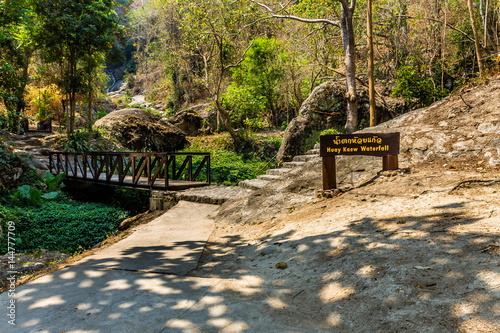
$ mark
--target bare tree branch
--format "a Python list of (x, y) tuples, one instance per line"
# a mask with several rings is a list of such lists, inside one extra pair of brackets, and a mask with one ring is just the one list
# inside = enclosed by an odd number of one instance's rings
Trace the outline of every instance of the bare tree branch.
[[(399, 17), (409, 19), (420, 19), (427, 20), (440, 23), (443, 24), (445, 24), (442, 20), (434, 19), (435, 18), (423, 17), (421, 18), (404, 15), (397, 15), (394, 17)], [(463, 31), (455, 27), (448, 23), (446, 23), (446, 25), (447, 27), (460, 33), (466, 37), (468, 39), (473, 42), (475, 42), (474, 38), (473, 38)]]
[[(340, 24), (338, 21), (334, 21), (326, 19), (308, 19), (295, 16), (289, 14), (285, 14), (283, 15), (277, 14), (269, 7), (264, 4), (258, 2), (254, 0), (249, 0), (252, 2), (268, 11), (271, 16), (271, 17), (278, 18), (295, 20), (300, 22), (307, 23), (322, 23), (332, 25), (340, 28)], [(280, 11), (280, 12), (284, 10), (284, 8), (283, 7)], [(337, 0), (340, 1), (346, 1), (344, 0)]]
[(244, 59), (246, 55), (249, 50), (253, 45), (256, 38), (260, 37), (260, 34), (259, 36), (255, 37), (248, 46), (243, 53), (238, 61), (234, 64), (226, 65), (224, 68), (224, 70), (231, 69), (229, 68), (234, 68), (240, 65), (243, 60), (244, 62)]

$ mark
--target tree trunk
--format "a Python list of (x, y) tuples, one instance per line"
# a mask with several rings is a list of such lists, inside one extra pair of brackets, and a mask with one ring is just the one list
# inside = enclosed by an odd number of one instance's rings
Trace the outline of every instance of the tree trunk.
[(358, 107), (356, 89), (356, 85), (355, 42), (353, 22), (353, 15), (354, 7), (352, 10), (348, 7), (342, 4), (341, 9), (341, 26), (342, 38), (345, 55), (346, 79), (347, 118), (345, 128), (347, 133), (352, 133), (357, 130), (358, 120)]
[(377, 125), (376, 112), (375, 94), (374, 81), (374, 64), (373, 39), (372, 30), (373, 32), (372, 23), (372, 0), (368, 0), (367, 7), (367, 29), (368, 51), (368, 68), (369, 90), (370, 116), (370, 127)]
[(470, 21), (473, 31), (475, 41), (476, 55), (477, 57), (480, 76), (482, 78), (484, 78), (484, 70), (481, 52), (481, 47), (479, 39), (479, 37), (477, 29), (475, 22), (473, 5), (472, 0), (468, 0), (468, 6), (470, 17)]
[[(92, 119), (93, 121), (92, 113), (93, 95), (91, 90), (89, 91), (88, 102), (88, 131), (91, 132), (92, 132)], [(89, 82), (89, 86), (91, 87), (91, 82)]]
[(215, 102), (216, 107), (219, 115), (222, 115), (226, 129), (230, 134), (233, 140), (235, 148), (236, 147), (238, 147), (240, 143), (240, 138), (237, 133), (236, 133), (232, 127), (231, 122), (230, 115), (225, 111), (220, 103), (219, 99), (220, 98), (216, 97)]

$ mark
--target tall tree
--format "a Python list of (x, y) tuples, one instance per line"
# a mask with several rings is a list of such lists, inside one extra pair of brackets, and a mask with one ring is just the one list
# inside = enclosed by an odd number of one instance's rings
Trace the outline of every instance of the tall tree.
[(113, 34), (118, 26), (118, 16), (114, 11), (114, 0), (40, 0), (35, 2), (35, 10), (41, 22), (39, 33), (37, 39), (45, 49), (43, 54), (46, 61), (58, 63), (61, 65), (61, 77), (58, 83), (63, 92), (67, 95), (69, 102), (69, 110), (67, 132), (72, 133), (75, 127), (75, 119), (77, 94), (85, 91), (88, 86), (85, 82), (85, 73), (83, 61), (90, 54), (107, 51), (111, 47), (113, 40)]
[(288, 10), (290, 4), (295, 3), (291, 1), (285, 3), (281, 1), (276, 1), (279, 9), (274, 10), (269, 6), (254, 0), (249, 0), (265, 9), (271, 17), (282, 19), (289, 19), (311, 24), (325, 24), (334, 26), (340, 28), (341, 32), (343, 48), (345, 56), (344, 59), (346, 82), (347, 112), (347, 119), (345, 127), (347, 133), (352, 133), (357, 130), (358, 122), (358, 106), (356, 90), (356, 61), (355, 34), (353, 22), (353, 18), (356, 4), (356, 0), (333, 0), (330, 2), (337, 2), (340, 6), (340, 21), (334, 20), (328, 17), (335, 14), (333, 8), (330, 12), (331, 14), (321, 18), (310, 19), (289, 14)]
[(32, 40), (33, 31), (35, 28), (35, 22), (33, 13), (30, 6), (30, 1), (24, 0), (19, 0), (15, 1), (4, 1), (0, 2), (0, 96), (7, 110), (9, 127), (11, 131), (17, 132), (19, 124), (19, 119), (26, 105), (24, 98), (26, 87), (29, 81), (29, 66), (32, 55), (36, 48), (35, 44)]
[(190, 52), (197, 57), (202, 64), (205, 87), (218, 113), (224, 121), (225, 127), (230, 134), (237, 147), (242, 139), (233, 128), (230, 116), (221, 103), (221, 99), (225, 88), (224, 83), (227, 78), (230, 70), (240, 65), (249, 49), (253, 45), (253, 40), (249, 41), (246, 28), (252, 24), (252, 12), (249, 8), (240, 2), (223, 0), (201, 0), (193, 1), (181, 0), (180, 4), (184, 10), (182, 25), (184, 42), (188, 45)]
[(469, 11), (470, 23), (471, 24), (474, 36), (476, 53), (480, 75), (481, 78), (484, 78), (484, 69), (482, 55), (481, 48), (481, 44), (479, 39), (479, 35), (477, 30), (474, 11), (473, 4), (472, 0), (468, 0), (468, 3), (467, 1)]

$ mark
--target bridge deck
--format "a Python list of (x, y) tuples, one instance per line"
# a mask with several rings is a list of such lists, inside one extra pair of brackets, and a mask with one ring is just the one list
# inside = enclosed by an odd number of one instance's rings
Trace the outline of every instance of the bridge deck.
[[(119, 175), (113, 175), (108, 183), (105, 175), (100, 175), (99, 180), (89, 179), (85, 179), (82, 177), (67, 177), (69, 179), (92, 183), (105, 184), (121, 186), (126, 187), (136, 187), (158, 189), (165, 189), (165, 179), (160, 178), (155, 180), (152, 186), (149, 186), (147, 177), (140, 177), (136, 184), (133, 183), (132, 176), (126, 176), (122, 182), (119, 181)], [(175, 180), (169, 179), (168, 184), (168, 190), (176, 191), (177, 190), (182, 190), (195, 187), (202, 187), (210, 185), (204, 182), (200, 182), (181, 180)]]

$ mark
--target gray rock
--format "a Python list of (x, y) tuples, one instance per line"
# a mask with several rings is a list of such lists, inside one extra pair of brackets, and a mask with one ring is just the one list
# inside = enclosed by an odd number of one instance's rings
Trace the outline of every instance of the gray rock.
[(159, 152), (172, 152), (183, 148), (187, 143), (186, 134), (171, 124), (166, 120), (140, 109), (131, 108), (129, 109), (124, 109), (112, 112), (99, 120), (94, 125), (95, 128), (102, 128), (106, 130), (126, 148), (138, 151), (149, 150)]
[(193, 111), (189, 110), (185, 110), (177, 113), (176, 115), (168, 119), (170, 123), (178, 128), (188, 135), (191, 136), (197, 136), (200, 132), (203, 126), (204, 122), (203, 118)]

